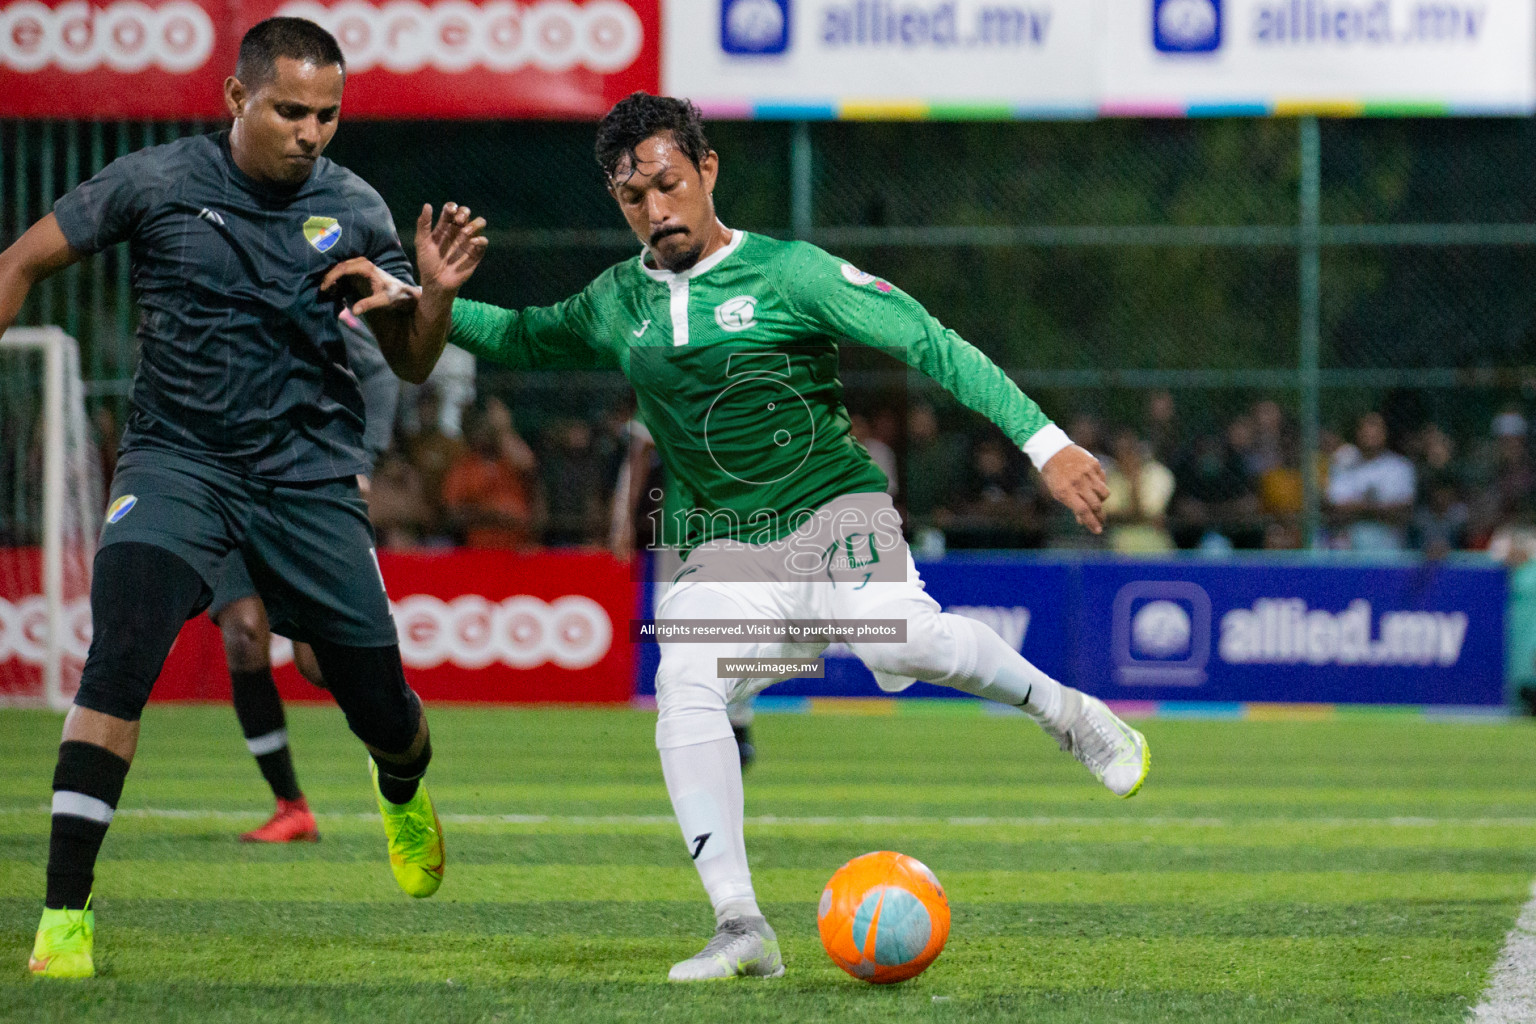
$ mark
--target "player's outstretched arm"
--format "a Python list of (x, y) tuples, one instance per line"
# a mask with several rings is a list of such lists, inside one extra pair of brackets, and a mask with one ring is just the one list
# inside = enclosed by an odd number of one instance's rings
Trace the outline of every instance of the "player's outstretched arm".
[(19, 313), (33, 285), (79, 260), (81, 256), (70, 247), (52, 212), (30, 227), (16, 242), (0, 253), (0, 333), (9, 328)]
[(351, 305), (353, 313), (364, 317), (380, 343), (380, 348), (394, 373), (412, 383), (422, 383), (432, 371), (446, 343), (454, 298), (482, 260), (487, 244), (484, 218), (471, 218), (471, 209), (448, 202), (434, 225), (431, 206), (425, 204), (417, 221), (416, 247), (421, 286), (408, 285), (361, 256), (341, 263), (331, 269), (322, 282), (322, 292), (344, 284), (363, 295)]
[(986, 355), (940, 323), (910, 295), (807, 244), (778, 268), (780, 289), (809, 323), (829, 334), (880, 347), (937, 382), (969, 408), (987, 417), (1021, 447), (1038, 469), (1051, 496), (1068, 507), (1082, 526), (1096, 534), (1103, 530), (1103, 504), (1109, 493), (1105, 475), (1096, 458), (1076, 444)]

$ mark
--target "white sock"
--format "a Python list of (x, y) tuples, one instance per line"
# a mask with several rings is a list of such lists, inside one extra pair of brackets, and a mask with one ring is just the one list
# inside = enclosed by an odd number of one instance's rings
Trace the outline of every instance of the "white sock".
[(975, 667), (973, 673), (946, 678), (943, 682), (965, 692), (1020, 708), (1043, 725), (1059, 725), (1055, 720), (1062, 708), (1062, 685), (1040, 670), (1015, 650), (988, 626), (975, 620), (946, 613), (943, 617), (954, 628), (963, 644), (969, 639), (975, 650)]
[(732, 702), (727, 705), (727, 714), (733, 728), (740, 728), (749, 727), (753, 724), (755, 713), (752, 697), (747, 697)]
[(733, 737), (684, 746), (661, 748), (660, 754), (665, 782), (684, 837), (685, 843), (714, 909), (718, 923), (732, 916), (761, 916), (753, 889), (744, 846), (744, 800), (738, 749)]

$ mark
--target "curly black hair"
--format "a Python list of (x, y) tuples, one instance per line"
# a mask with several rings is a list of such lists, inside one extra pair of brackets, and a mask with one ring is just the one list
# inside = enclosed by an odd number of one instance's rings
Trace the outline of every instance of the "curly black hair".
[(595, 156), (607, 179), (611, 182), (626, 155), (632, 166), (637, 162), (635, 148), (650, 137), (662, 132), (670, 132), (676, 145), (697, 169), (711, 148), (705, 135), (699, 110), (688, 100), (653, 95), (638, 90), (616, 104), (599, 123), (595, 146)]

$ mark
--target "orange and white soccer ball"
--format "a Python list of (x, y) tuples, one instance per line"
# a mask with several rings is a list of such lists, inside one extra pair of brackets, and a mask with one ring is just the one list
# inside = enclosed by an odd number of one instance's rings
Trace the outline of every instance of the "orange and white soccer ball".
[(900, 853), (880, 850), (857, 857), (842, 866), (832, 877), (822, 895), (818, 910), (818, 926), (822, 943), (832, 961), (853, 977), (877, 984), (896, 983), (918, 975), (932, 963), (944, 947), (950, 928), (950, 909), (942, 887), (933, 872), (920, 861)]

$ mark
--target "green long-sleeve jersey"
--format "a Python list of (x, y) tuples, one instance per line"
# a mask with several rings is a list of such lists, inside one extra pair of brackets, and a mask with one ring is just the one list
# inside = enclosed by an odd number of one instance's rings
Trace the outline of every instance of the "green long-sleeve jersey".
[(940, 383), (964, 404), (988, 417), (1038, 462), (1041, 432), (1065, 439), (1036, 405), (993, 362), (900, 290), (811, 245), (734, 231), (728, 244), (686, 272), (674, 273), (646, 266), (643, 255), (609, 268), (580, 293), (556, 305), (515, 311), (464, 299), (454, 301), (449, 341), (491, 361), (516, 369), (620, 368), (636, 389), (639, 417), (647, 424), (670, 478), (692, 504), (666, 524), (667, 542), (689, 549), (707, 540), (726, 537), (758, 543), (777, 540), (798, 525), (798, 518), (843, 494), (884, 491), (887, 479), (852, 433), (837, 374), (839, 339), (879, 346)]

